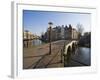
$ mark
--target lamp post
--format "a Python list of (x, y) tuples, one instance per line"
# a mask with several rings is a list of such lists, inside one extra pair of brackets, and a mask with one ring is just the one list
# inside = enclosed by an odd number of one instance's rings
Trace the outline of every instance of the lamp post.
[(53, 23), (51, 22), (47, 23), (49, 24), (49, 54), (51, 54), (51, 31)]
[(28, 32), (30, 31), (26, 30), (26, 44), (28, 49), (28, 35), (29, 37)]

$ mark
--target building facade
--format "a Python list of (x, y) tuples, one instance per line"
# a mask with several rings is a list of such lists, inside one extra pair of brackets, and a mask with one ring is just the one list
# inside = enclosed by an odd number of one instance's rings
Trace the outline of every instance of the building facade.
[(31, 33), (33, 32), (30, 32), (27, 30), (26, 29), (23, 33), (23, 38), (24, 40), (28, 39), (32, 39), (36, 36)]
[(70, 23), (69, 26), (65, 25), (67, 26), (61, 25), (63, 26), (58, 26), (51, 28), (51, 32), (50, 34), (50, 29), (48, 28), (44, 35), (41, 35), (44, 37), (44, 41), (45, 39), (48, 43), (49, 41), (49, 36), (51, 36), (51, 41), (62, 40), (74, 39), (78, 39), (78, 32), (74, 27), (73, 29)]

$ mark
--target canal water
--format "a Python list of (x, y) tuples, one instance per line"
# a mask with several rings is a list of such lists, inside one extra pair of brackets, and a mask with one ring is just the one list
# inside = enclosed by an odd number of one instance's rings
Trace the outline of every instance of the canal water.
[(24, 41), (23, 44), (24, 47), (28, 47), (37, 46), (43, 44), (45, 42), (42, 42), (42, 41), (38, 39), (36, 39), (32, 40)]
[(78, 56), (77, 56), (80, 61), (81, 62), (87, 65), (90, 65), (91, 61), (91, 49), (86, 47), (79, 47), (78, 54)]
[(75, 53), (70, 56), (70, 59), (67, 66), (71, 67), (76, 66), (90, 66), (91, 64), (91, 48), (83, 47), (78, 47), (75, 52)]
[(42, 44), (44, 43), (40, 40), (38, 39), (34, 39), (36, 40), (33, 40), (33, 44), (32, 42), (33, 46), (37, 46)]

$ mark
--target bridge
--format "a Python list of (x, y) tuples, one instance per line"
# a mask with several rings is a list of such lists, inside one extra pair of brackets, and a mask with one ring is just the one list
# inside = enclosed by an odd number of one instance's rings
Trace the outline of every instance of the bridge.
[(65, 67), (69, 65), (70, 60), (71, 56), (72, 53), (76, 53), (75, 52), (78, 46), (78, 41), (74, 40), (69, 43), (67, 44), (64, 44), (63, 51), (64, 60), (63, 61)]
[[(75, 54), (76, 51), (78, 46), (76, 45), (78, 45), (78, 41), (76, 40), (58, 40), (60, 41), (55, 41), (51, 43), (52, 46), (51, 47), (52, 53), (50, 54), (48, 54), (49, 50), (49, 43), (39, 46), (32, 48), (34, 47), (30, 48), (24, 48), (24, 55), (23, 60), (24, 58), (23, 67), (24, 69), (28, 69), (43, 68), (50, 68), (54, 67), (52, 68), (62, 67), (66, 67), (70, 65), (71, 57), (72, 54)], [(86, 65), (82, 63), (82, 64), (78, 62), (78, 66), (79, 65), (81, 66)]]
[(74, 40), (73, 41), (69, 42), (71, 43), (65, 44), (64, 48), (65, 48), (64, 54), (67, 55), (69, 52), (74, 51), (75, 51), (75, 48), (77, 48), (78, 42), (79, 41)]

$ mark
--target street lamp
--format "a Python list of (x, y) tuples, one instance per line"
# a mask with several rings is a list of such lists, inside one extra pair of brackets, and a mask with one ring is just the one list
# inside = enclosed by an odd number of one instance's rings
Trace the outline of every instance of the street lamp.
[(51, 22), (47, 23), (49, 24), (49, 54), (51, 54), (51, 31), (53, 23)]
[(25, 33), (26, 31), (26, 41), (27, 45), (26, 43), (27, 47), (28, 49), (28, 38), (29, 34), (27, 33), (30, 31), (26, 30)]

